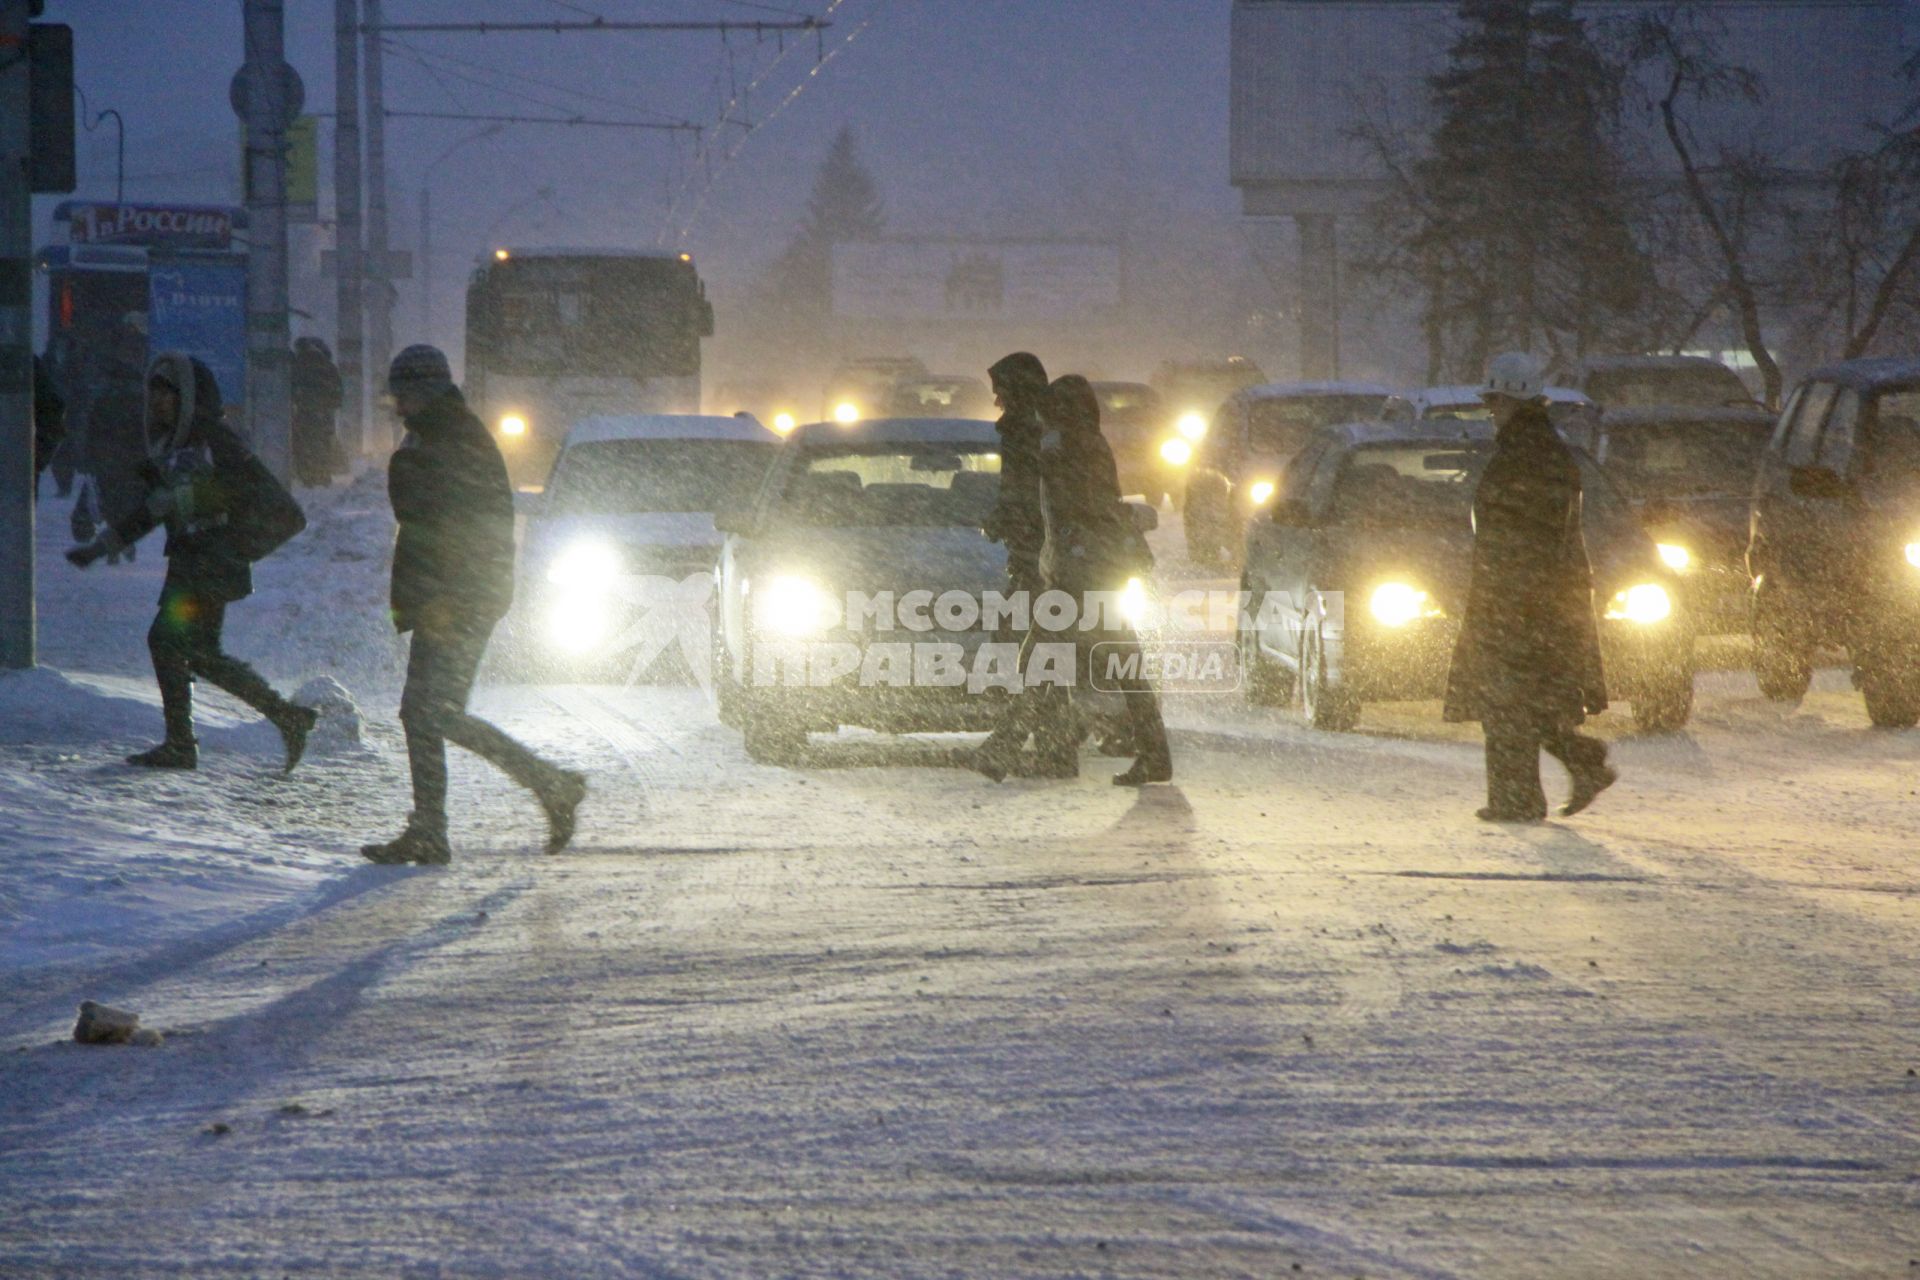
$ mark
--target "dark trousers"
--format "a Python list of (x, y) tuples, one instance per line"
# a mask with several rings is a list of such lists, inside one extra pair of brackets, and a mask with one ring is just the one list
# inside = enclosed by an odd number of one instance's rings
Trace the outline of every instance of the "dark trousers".
[[(1018, 751), (1030, 734), (1044, 759), (1076, 755), (1081, 734), (1076, 730), (1071, 699), (1073, 689), (1091, 685), (1093, 649), (1099, 645), (1102, 660), (1116, 649), (1115, 643), (1137, 647), (1137, 638), (1129, 631), (1048, 631), (1036, 623), (1024, 638), (1019, 662), (1024, 684), (989, 737), (988, 749), (1007, 756)], [(1152, 764), (1170, 760), (1170, 751), (1157, 696), (1147, 681), (1133, 675), (1100, 684), (1119, 693), (1124, 699), (1134, 751)], [(1071, 685), (1044, 684), (1028, 687), (1024, 685), (1036, 644), (1073, 644), (1075, 651)]]
[(413, 790), (415, 823), (435, 830), (445, 830), (447, 791), (446, 743), (451, 742), (485, 759), (516, 782), (538, 793), (551, 784), (558, 771), (493, 725), (466, 712), (467, 704), (493, 625), (490, 621), (413, 630), (400, 716), (406, 740)]
[(1580, 733), (1566, 720), (1540, 715), (1527, 708), (1490, 708), (1482, 717), (1484, 737), (1489, 807), (1503, 814), (1545, 816), (1547, 806), (1539, 771), (1539, 754), (1543, 750), (1575, 775), (1594, 771), (1606, 763), (1608, 752), (1604, 741)]
[(193, 740), (192, 680), (197, 677), (206, 679), (276, 722), (290, 705), (246, 663), (223, 652), (221, 645), (226, 603), (185, 588), (171, 585), (164, 590), (157, 615), (149, 631), (147, 641), (161, 697), (168, 741), (184, 742)]
[(1128, 632), (1095, 633), (1094, 643), (1099, 646), (1097, 654), (1081, 645), (1076, 680), (1119, 693), (1123, 697), (1134, 752), (1142, 759), (1153, 764), (1170, 764), (1170, 748), (1156, 692), (1148, 681), (1136, 674), (1110, 677), (1088, 669), (1092, 662), (1105, 663), (1139, 650), (1138, 636)]

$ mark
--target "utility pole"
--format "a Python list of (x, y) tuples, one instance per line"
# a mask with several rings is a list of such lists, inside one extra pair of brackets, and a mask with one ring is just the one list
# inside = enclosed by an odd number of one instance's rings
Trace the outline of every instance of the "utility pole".
[(374, 391), (372, 401), (377, 408), (369, 416), (368, 442), (382, 450), (397, 446), (398, 437), (380, 394), (393, 353), (391, 260), (389, 247), (386, 172), (384, 152), (384, 109), (381, 34), (381, 0), (364, 0), (364, 48), (366, 168), (365, 279), (368, 296), (365, 363)]
[(29, 669), (35, 665), (34, 502), (31, 306), (31, 237), (29, 0), (0, 0), (0, 669)]
[(361, 154), (358, 51), (359, 27), (358, 0), (335, 0), (335, 248), (337, 313), (335, 355), (343, 386), (342, 446), (349, 459), (357, 459), (365, 447), (366, 402), (363, 369), (363, 269), (361, 227)]
[(284, 58), (284, 10), (282, 0), (246, 0), (243, 19), (246, 60), (235, 82), (234, 104), (242, 113), (246, 128), (246, 200), (249, 217), (247, 416), (252, 445), (266, 466), (284, 482), (292, 476), (288, 250), (286, 215), (286, 130), (299, 109), (297, 78)]

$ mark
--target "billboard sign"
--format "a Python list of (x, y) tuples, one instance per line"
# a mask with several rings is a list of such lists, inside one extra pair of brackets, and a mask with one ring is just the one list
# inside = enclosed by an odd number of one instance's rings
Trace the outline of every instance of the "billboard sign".
[(210, 206), (77, 202), (62, 206), (55, 216), (64, 214), (69, 223), (69, 239), (76, 244), (112, 244), (195, 249), (226, 249), (231, 246), (236, 212), (230, 207)]
[(247, 276), (244, 258), (237, 255), (222, 259), (188, 259), (153, 262), (150, 272), (149, 351), (184, 351), (202, 360), (213, 373), (226, 403), (236, 405), (244, 401), (247, 346)]
[(1090, 241), (872, 241), (835, 244), (832, 267), (833, 313), (840, 318), (907, 320), (1034, 320), (1085, 316), (1116, 310), (1122, 303), (1120, 250), (1118, 244)]

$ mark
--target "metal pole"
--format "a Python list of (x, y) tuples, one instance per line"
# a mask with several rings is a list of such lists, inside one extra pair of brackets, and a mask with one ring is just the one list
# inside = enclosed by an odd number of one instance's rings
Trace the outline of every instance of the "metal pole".
[(379, 426), (368, 431), (369, 442), (383, 450), (398, 446), (397, 433), (379, 395), (392, 354), (392, 306), (384, 134), (384, 115), (381, 34), (381, 0), (364, 0), (363, 15), (365, 28), (364, 69), (366, 156), (366, 212), (365, 273), (367, 293), (366, 366), (375, 390), (374, 403), (379, 406), (368, 421)]
[(419, 233), (417, 241), (419, 261), (416, 267), (420, 280), (420, 333), (422, 341), (433, 342), (433, 302), (432, 291), (433, 275), (431, 249), (430, 178), (423, 178), (419, 194)]
[(288, 244), (285, 210), (287, 104), (285, 100), (284, 11), (282, 0), (245, 0), (243, 19), (249, 92), (246, 104), (246, 187), (249, 218), (247, 421), (253, 447), (267, 467), (284, 482), (292, 476)]
[(365, 395), (363, 373), (363, 268), (361, 230), (361, 133), (359, 123), (358, 0), (335, 0), (335, 232), (337, 305), (335, 354), (343, 389), (341, 425), (343, 451), (351, 458), (357, 458), (365, 447)]
[(29, 113), (30, 74), (28, 62), (29, 0), (0, 0), (0, 668), (25, 669), (35, 666), (34, 504), (31, 305), (31, 203)]

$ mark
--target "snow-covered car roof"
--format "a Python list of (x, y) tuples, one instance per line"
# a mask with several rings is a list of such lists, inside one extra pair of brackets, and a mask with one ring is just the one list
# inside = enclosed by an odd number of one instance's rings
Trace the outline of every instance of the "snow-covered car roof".
[(1244, 388), (1234, 394), (1234, 398), (1258, 400), (1314, 396), (1375, 396), (1386, 397), (1394, 394), (1394, 388), (1378, 383), (1359, 381), (1301, 381), (1268, 383)]
[(1871, 357), (1839, 362), (1816, 369), (1807, 375), (1807, 380), (1834, 382), (1862, 391), (1880, 391), (1892, 388), (1920, 387), (1920, 359), (1908, 357)]
[[(1401, 397), (1422, 412), (1436, 405), (1455, 405), (1476, 404), (1480, 402), (1483, 388), (1476, 384), (1455, 384), (1428, 387), (1399, 393)], [(1592, 404), (1590, 398), (1577, 389), (1558, 386), (1543, 387), (1542, 395), (1551, 403), (1566, 404)]]
[(788, 438), (801, 448), (851, 443), (896, 444), (946, 444), (969, 445), (998, 443), (998, 437), (993, 422), (985, 420), (940, 418), (877, 418), (846, 425), (826, 422), (801, 425)]
[(574, 425), (568, 433), (563, 447), (569, 448), (582, 444), (621, 440), (678, 440), (691, 439), (730, 440), (778, 445), (781, 438), (755, 419), (749, 417), (673, 414), (636, 414), (632, 415), (597, 415), (583, 419)]
[(1601, 431), (1617, 428), (1679, 423), (1771, 426), (1778, 416), (1760, 406), (1694, 407), (1676, 405), (1622, 408), (1604, 411), (1601, 416)]

